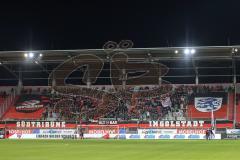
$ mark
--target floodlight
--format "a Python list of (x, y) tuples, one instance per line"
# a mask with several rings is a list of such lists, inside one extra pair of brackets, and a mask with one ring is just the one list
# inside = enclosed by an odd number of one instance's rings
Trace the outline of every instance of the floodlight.
[(33, 58), (34, 55), (31, 51), (29, 54), (29, 58)]
[(234, 51), (237, 52), (238, 52), (238, 48), (235, 48)]
[(175, 50), (175, 54), (178, 54), (178, 50)]
[(41, 52), (39, 55), (39, 57), (42, 57), (43, 56)]
[(189, 49), (185, 49), (184, 52), (184, 54), (188, 55), (190, 52), (190, 50)]
[(194, 54), (196, 52), (195, 49), (191, 49), (191, 54)]
[(28, 56), (27, 52), (26, 54), (25, 52), (24, 57), (27, 58)]

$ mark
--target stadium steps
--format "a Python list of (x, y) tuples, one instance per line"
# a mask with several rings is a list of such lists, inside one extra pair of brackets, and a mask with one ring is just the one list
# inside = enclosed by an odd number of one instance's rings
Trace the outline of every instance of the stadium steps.
[(5, 99), (6, 98), (0, 97), (0, 105), (3, 104), (3, 103)]
[(12, 101), (12, 105), (11, 103), (9, 107), (4, 114), (0, 117), (1, 119), (2, 120), (3, 120), (6, 114), (10, 111), (11, 107), (19, 98), (19, 96), (16, 96), (14, 100)]
[(237, 110), (236, 115), (236, 120), (239, 124), (240, 122), (240, 100), (238, 100), (237, 107), (236, 112)]
[(229, 101), (228, 104), (229, 104), (228, 107), (228, 120), (233, 120), (234, 118), (234, 94), (233, 93), (229, 93), (228, 100)]
[[(0, 97), (0, 107), (3, 107), (4, 109), (3, 110), (5, 110), (3, 113), (3, 114), (0, 115), (0, 120), (2, 120), (7, 111), (9, 110), (10, 107), (7, 106), (7, 108), (4, 108), (4, 106), (1, 106), (1, 105), (4, 105), (4, 103), (7, 104), (6, 102), (8, 98), (8, 97), (4, 98), (3, 97)], [(14, 103), (17, 97), (15, 97), (15, 99), (13, 99), (13, 101), (9, 103), (13, 103), (9, 105), (12, 105)], [(6, 109), (6, 110), (5, 109)]]

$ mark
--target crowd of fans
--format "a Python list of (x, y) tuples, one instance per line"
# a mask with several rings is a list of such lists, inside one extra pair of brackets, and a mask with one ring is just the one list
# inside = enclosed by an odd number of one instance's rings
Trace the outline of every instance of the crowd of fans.
[(63, 87), (55, 87), (51, 95), (51, 103), (46, 108), (46, 110), (43, 114), (43, 119), (54, 120), (79, 121), (87, 121), (96, 120), (99, 118), (115, 118), (120, 121), (133, 120), (138, 120), (142, 121), (149, 120), (185, 120), (188, 115), (187, 108), (188, 110), (189, 97), (197, 93), (220, 92), (218, 91), (224, 92), (231, 91), (232, 87), (214, 86), (183, 86), (164, 85), (166, 86), (154, 87), (144, 87), (134, 88), (130, 87), (126, 89), (120, 89), (110, 90), (94, 88), (85, 88), (69, 86)]

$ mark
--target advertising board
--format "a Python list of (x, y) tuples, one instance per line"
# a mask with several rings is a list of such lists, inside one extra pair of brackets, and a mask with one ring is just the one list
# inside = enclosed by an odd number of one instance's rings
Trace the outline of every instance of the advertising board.
[(14, 139), (57, 139), (72, 138), (70, 137), (76, 138), (78, 135), (76, 130), (74, 129), (10, 129), (9, 132), (9, 137), (7, 138)]
[(227, 129), (226, 131), (227, 135), (227, 138), (234, 139), (240, 139), (240, 129)]
[(240, 129), (227, 129), (226, 132), (227, 134), (240, 135)]
[[(119, 135), (119, 138), (121, 139), (125, 138), (123, 139), (174, 139), (172, 140), (177, 139), (206, 139), (205, 134), (126, 134), (124, 135)], [(221, 134), (214, 134), (216, 135), (212, 138), (215, 139), (221, 139)]]

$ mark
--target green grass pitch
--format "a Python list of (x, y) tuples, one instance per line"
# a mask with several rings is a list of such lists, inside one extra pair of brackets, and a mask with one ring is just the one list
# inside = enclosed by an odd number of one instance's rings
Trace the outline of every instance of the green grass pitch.
[(240, 141), (236, 140), (216, 140), (212, 141), (200, 140), (0, 140), (0, 160), (240, 160)]

